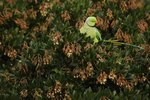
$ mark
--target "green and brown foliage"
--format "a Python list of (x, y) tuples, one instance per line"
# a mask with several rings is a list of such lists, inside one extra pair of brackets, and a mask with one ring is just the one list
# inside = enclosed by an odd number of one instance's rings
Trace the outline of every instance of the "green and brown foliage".
[[(41, 99), (64, 100), (117, 100), (126, 99), (133, 100), (131, 99), (148, 100), (150, 97), (150, 26), (150, 4), (149, 0), (1, 0), (0, 3), (0, 98), (5, 99)], [(88, 16), (96, 16), (98, 23), (96, 27), (100, 30), (104, 39), (116, 39), (123, 42), (138, 45), (144, 48), (144, 50), (127, 46), (117, 46), (106, 43), (99, 43), (95, 45), (92, 44), (89, 39), (84, 39), (82, 35), (80, 35), (79, 30)]]

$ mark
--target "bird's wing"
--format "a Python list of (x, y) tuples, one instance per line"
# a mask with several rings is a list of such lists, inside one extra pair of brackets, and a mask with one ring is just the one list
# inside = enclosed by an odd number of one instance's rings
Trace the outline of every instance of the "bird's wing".
[(80, 33), (83, 34), (85, 34), (87, 31), (87, 27), (85, 23), (80, 29)]
[(96, 36), (99, 40), (102, 40), (101, 35), (101, 33), (97, 30), (99, 29), (95, 28)]

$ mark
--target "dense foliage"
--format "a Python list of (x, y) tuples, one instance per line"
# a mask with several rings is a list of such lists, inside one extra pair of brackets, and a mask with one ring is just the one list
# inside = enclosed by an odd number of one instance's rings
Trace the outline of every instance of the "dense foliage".
[[(7, 99), (41, 99), (64, 100), (119, 100), (123, 99), (136, 100), (148, 100), (150, 97), (150, 29), (150, 4), (149, 0), (1, 0), (0, 3), (0, 98)], [(137, 45), (143, 47), (144, 50), (128, 46), (118, 46), (108, 43), (99, 42), (98, 44), (93, 45), (90, 39), (86, 38), (80, 34), (79, 30), (88, 16), (96, 16), (98, 23), (96, 27), (100, 30), (103, 39), (116, 39), (123, 42)]]

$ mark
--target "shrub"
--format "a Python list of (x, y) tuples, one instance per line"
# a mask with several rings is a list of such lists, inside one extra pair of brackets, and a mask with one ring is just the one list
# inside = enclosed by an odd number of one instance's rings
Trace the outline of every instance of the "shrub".
[[(115, 0), (1, 0), (0, 3), (0, 66), (0, 96), (4, 99), (46, 99), (67, 100), (93, 100), (126, 99), (141, 99), (141, 100), (150, 98), (149, 89), (150, 91), (150, 33), (150, 15), (149, 10), (150, 12), (149, 0), (121, 0), (123, 1)], [(144, 48), (144, 50), (127, 46), (117, 46), (107, 43), (100, 43), (93, 45), (89, 39), (85, 39), (80, 33), (79, 30), (88, 16), (96, 16), (98, 23), (97, 28), (101, 31), (103, 39), (116, 39), (120, 41), (133, 44), (138, 45)]]

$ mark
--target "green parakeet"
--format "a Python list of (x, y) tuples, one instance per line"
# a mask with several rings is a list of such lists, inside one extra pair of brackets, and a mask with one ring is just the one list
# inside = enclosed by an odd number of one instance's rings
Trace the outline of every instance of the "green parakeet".
[(90, 16), (92, 17), (88, 17), (85, 22), (83, 26), (81, 27), (80, 32), (82, 34), (87, 34), (84, 36), (89, 37), (94, 41), (94, 44), (100, 41), (101, 39), (102, 41), (101, 34), (95, 26), (95, 25), (97, 21), (96, 17)]

